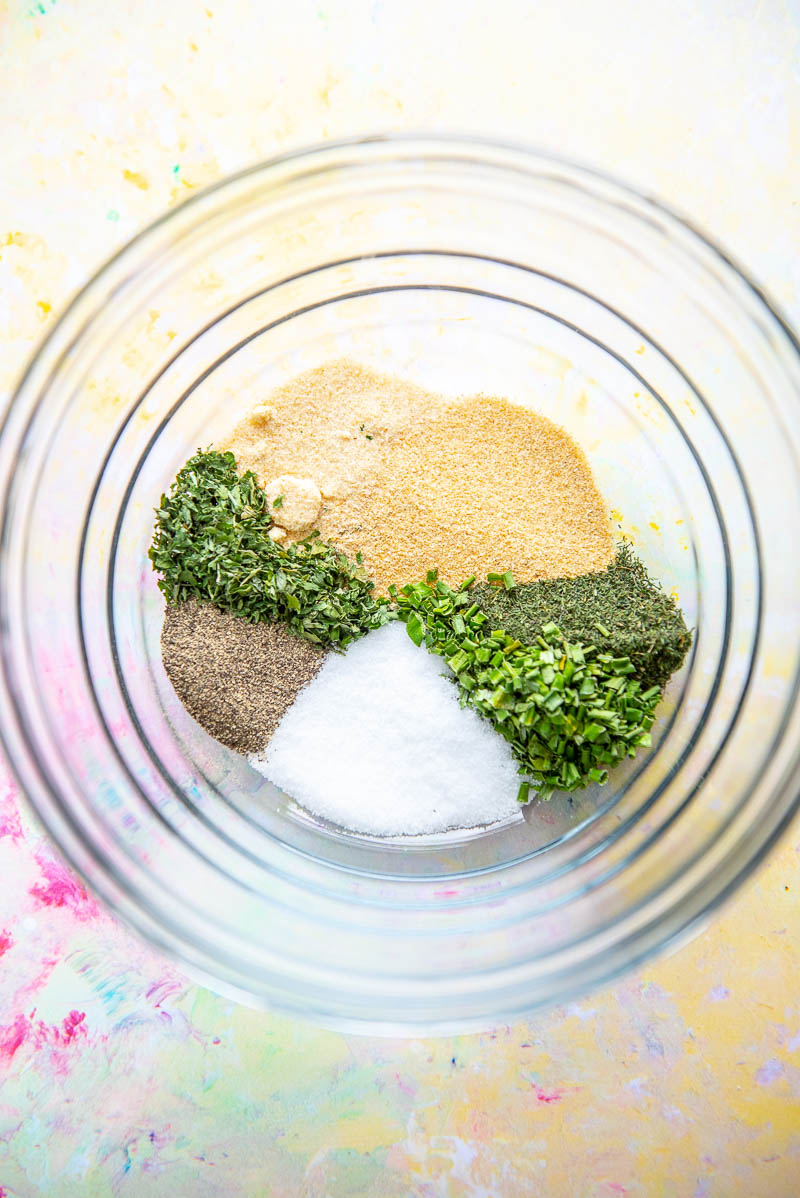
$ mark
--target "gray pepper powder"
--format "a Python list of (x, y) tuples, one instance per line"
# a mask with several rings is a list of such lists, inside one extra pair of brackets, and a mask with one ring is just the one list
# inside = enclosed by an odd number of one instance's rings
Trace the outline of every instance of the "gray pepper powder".
[(167, 606), (161, 637), (162, 659), (168, 677), (186, 710), (212, 737), (243, 755), (264, 750), (282, 717), (306, 684), (316, 675), (326, 656), (326, 651), (301, 639), (280, 623), (251, 623), (233, 614), (193, 599)]

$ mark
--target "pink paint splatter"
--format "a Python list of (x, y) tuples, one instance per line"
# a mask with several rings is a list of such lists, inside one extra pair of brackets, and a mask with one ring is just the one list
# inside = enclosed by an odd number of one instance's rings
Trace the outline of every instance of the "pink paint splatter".
[(2, 957), (7, 950), (13, 945), (14, 941), (12, 935), (7, 931), (0, 931), (0, 957)]
[(38, 970), (21, 988), (17, 993), (19, 997), (23, 996), (34, 998), (39, 990), (46, 984), (55, 968), (61, 959), (60, 954), (56, 954), (42, 959)]
[(709, 993), (709, 998), (713, 1001), (720, 1001), (730, 997), (730, 992), (728, 988), (722, 985), (714, 986)]
[(412, 1096), (416, 1093), (415, 1088), (410, 1084), (402, 1079), (400, 1073), (396, 1071), (395, 1077), (398, 1087), (402, 1092)]
[[(62, 1030), (60, 1034), (61, 1040), (65, 1043), (70, 1043), (81, 1035), (86, 1036), (85, 1012), (80, 1012), (72, 1009), (62, 1022)], [(58, 1035), (58, 1029), (55, 1030)]]
[(771, 1084), (781, 1077), (784, 1071), (784, 1065), (780, 1060), (773, 1058), (766, 1062), (756, 1073), (755, 1078), (757, 1084), (764, 1086)]
[(4, 1058), (10, 1061), (27, 1038), (30, 1026), (29, 1021), (24, 1014), (18, 1014), (12, 1024), (0, 1028), (0, 1059)]
[(64, 865), (54, 859), (35, 853), (35, 858), (40, 869), (46, 880), (46, 884), (36, 884), (30, 888), (29, 893), (44, 905), (52, 907), (67, 907), (78, 920), (85, 921), (98, 915), (100, 910), (96, 902), (91, 899), (84, 888)]
[(15, 842), (21, 840), (23, 835), (17, 799), (17, 792), (14, 786), (7, 784), (0, 791), (0, 838), (9, 837)]
[(559, 1101), (563, 1098), (563, 1094), (557, 1091), (553, 1091), (549, 1093), (544, 1091), (534, 1084), (532, 1084), (536, 1097), (538, 1101), (547, 1104), (553, 1103)]
[(619, 1183), (608, 1183), (608, 1188), (615, 1193), (624, 1195), (628, 1193), (628, 1189)]
[(434, 892), (434, 897), (439, 898), (449, 898), (458, 896), (459, 892), (457, 889), (445, 889)]
[(10, 1061), (23, 1044), (29, 1042), (35, 1051), (47, 1046), (54, 1048), (64, 1048), (87, 1034), (85, 1013), (72, 1009), (59, 1025), (47, 1025), (41, 1019), (35, 1020), (36, 1011), (35, 1007), (28, 1016), (23, 1013), (18, 1014), (12, 1023), (4, 1027), (0, 1027), (0, 1057)]

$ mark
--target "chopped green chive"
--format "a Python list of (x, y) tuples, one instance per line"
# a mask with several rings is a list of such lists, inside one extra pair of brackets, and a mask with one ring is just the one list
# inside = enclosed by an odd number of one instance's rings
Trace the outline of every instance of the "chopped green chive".
[(584, 575), (519, 583), (510, 590), (498, 584), (503, 576), (493, 574), (473, 588), (472, 598), (485, 613), (494, 627), (502, 627), (525, 643), (534, 643), (542, 626), (555, 621), (571, 645), (591, 645), (615, 659), (628, 658), (635, 675), (645, 690), (655, 685), (661, 689), (681, 666), (693, 639), (676, 601), (652, 579), (629, 545), (622, 541), (611, 564), (605, 570)]
[[(650, 730), (661, 691), (657, 687), (643, 692), (627, 657), (599, 654), (593, 645), (568, 641), (552, 619), (542, 624), (534, 640), (528, 643), (487, 622), (486, 614), (468, 601), (472, 579), (454, 591), (431, 572), (425, 581), (390, 591), (400, 619), (404, 622), (413, 641), (444, 658), (454, 675), (461, 701), (489, 720), (510, 745), (523, 776), (518, 797), (523, 804), (531, 797), (548, 798), (557, 790), (572, 791), (607, 781), (608, 769), (650, 742)], [(494, 576), (505, 585), (504, 574)]]

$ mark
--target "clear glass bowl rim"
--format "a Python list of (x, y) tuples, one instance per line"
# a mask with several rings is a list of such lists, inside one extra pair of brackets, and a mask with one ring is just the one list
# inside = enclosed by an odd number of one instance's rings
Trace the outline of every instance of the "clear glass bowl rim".
[[(276, 156), (222, 180), (164, 214), (128, 242), (102, 266), (74, 298), (32, 356), (15, 389), (0, 431), (0, 478), (3, 482), (3, 541), (0, 550), (0, 562), (5, 560), (7, 503), (13, 482), (15, 452), (34, 413), (24, 411), (24, 403), (43, 392), (47, 376), (79, 337), (84, 313), (90, 311), (120, 278), (120, 268), (156, 235), (177, 219), (185, 221), (194, 213), (202, 221), (205, 207), (223, 191), (284, 164), (305, 160), (313, 164), (320, 156), (335, 157), (336, 153), (356, 147), (397, 147), (400, 154), (409, 154), (416, 144), (421, 154), (450, 149), (468, 158), (471, 151), (479, 160), (488, 156), (524, 156), (595, 181), (608, 188), (622, 205), (627, 197), (638, 206), (644, 205), (689, 233), (738, 278), (786, 338), (796, 358), (800, 362), (800, 342), (775, 304), (735, 260), (687, 217), (648, 194), (628, 186), (601, 171), (522, 144), (484, 140), (467, 135), (427, 136), (412, 133), (370, 136), (306, 147)], [(614, 960), (600, 978), (594, 977), (576, 985), (570, 995), (606, 982), (656, 952), (673, 947), (695, 933), (763, 860), (787, 828), (800, 806), (798, 779), (799, 745), (791, 785), (782, 789), (779, 813), (754, 854), (743, 855), (739, 871), (722, 888), (705, 888), (683, 920), (666, 935), (654, 931), (648, 943), (642, 941), (625, 961)], [(48, 792), (49, 784), (38, 768), (8, 666), (4, 643), (0, 676), (0, 738), (15, 776), (66, 859), (82, 874), (91, 888), (98, 886), (73, 845)], [(227, 989), (237, 997), (252, 1001), (253, 996), (223, 985), (195, 963), (181, 958), (181, 964), (218, 989)], [(106, 889), (104, 899), (131, 923), (126, 902), (117, 903)], [(359, 1021), (335, 1020), (338, 1025), (364, 1031)], [(5, 643), (6, 621), (2, 619), (2, 638)], [(446, 1020), (438, 1030), (452, 1030)], [(797, 678), (792, 702), (797, 705)], [(0, 620), (3, 615), (0, 595)]]

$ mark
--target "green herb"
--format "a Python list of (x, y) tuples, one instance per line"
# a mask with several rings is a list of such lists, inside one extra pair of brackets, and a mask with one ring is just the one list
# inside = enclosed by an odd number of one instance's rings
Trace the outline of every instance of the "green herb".
[(603, 572), (516, 585), (512, 589), (489, 585), (503, 579), (502, 575), (489, 575), (489, 584), (476, 584), (471, 595), (495, 627), (501, 627), (524, 642), (534, 641), (543, 623), (554, 622), (570, 641), (595, 644), (600, 651), (615, 657), (629, 657), (642, 686), (663, 688), (671, 675), (680, 668), (691, 644), (692, 637), (677, 603), (651, 578), (628, 544), (622, 542), (610, 566)]
[(317, 533), (301, 542), (280, 547), (267, 536), (271, 523), (267, 498), (251, 471), (238, 475), (233, 453), (197, 452), (178, 473), (169, 495), (163, 495), (157, 512), (155, 534), (149, 554), (154, 569), (161, 575), (159, 587), (171, 604), (194, 596), (252, 621), (282, 621), (307, 641), (339, 649), (394, 617), (387, 600), (373, 596), (373, 585), (362, 568), (319, 538)]
[(645, 691), (634, 675), (634, 666), (627, 656), (603, 653), (593, 645), (569, 641), (553, 621), (543, 622), (529, 644), (506, 631), (494, 627), (475, 601), (470, 579), (455, 591), (429, 573), (428, 580), (390, 591), (412, 641), (445, 659), (455, 676), (462, 705), (469, 705), (486, 718), (509, 743), (525, 780), (519, 789), (519, 802), (527, 802), (531, 791), (546, 799), (556, 790), (574, 791), (593, 783), (604, 784), (610, 769), (648, 743), (660, 692), (658, 686)]
[(273, 509), (279, 509), (283, 506), (284, 500), (284, 496), (282, 495), (277, 496), (272, 505)]
[(516, 585), (511, 570), (504, 573), (489, 573), (487, 577), (489, 584), (502, 584), (507, 592), (514, 589)]

